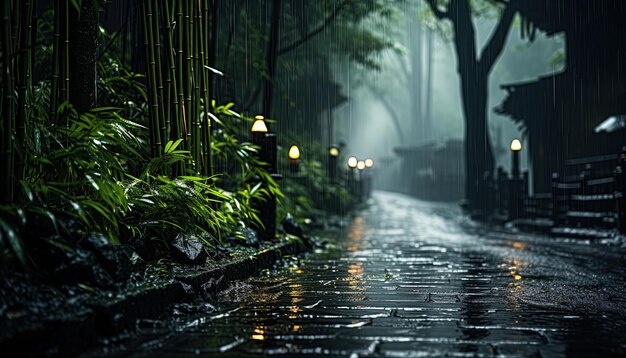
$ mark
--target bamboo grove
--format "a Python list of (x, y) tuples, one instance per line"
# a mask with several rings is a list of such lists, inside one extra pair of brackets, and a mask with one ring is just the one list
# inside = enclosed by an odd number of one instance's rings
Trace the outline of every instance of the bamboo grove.
[[(189, 151), (192, 159), (183, 167), (174, 168), (173, 175), (191, 173), (206, 176), (211, 176), (210, 135), (210, 78), (213, 70), (209, 65), (211, 40), (210, 36), (209, 1), (194, 1), (172, 0), (168, 1), (146, 0), (140, 3), (143, 34), (132, 34), (143, 37), (145, 46), (146, 72), (151, 156), (156, 157), (162, 154), (166, 142), (181, 139), (180, 148)], [(52, 40), (49, 62), (50, 68), (48, 94), (48, 109), (45, 116), (35, 116), (32, 106), (34, 99), (33, 81), (36, 57), (34, 47), (37, 37), (38, 23), (35, 0), (16, 1), (2, 1), (0, 8), (2, 21), (2, 130), (0, 159), (3, 173), (0, 185), (0, 203), (11, 203), (16, 200), (20, 181), (24, 174), (24, 153), (32, 143), (26, 134), (32, 118), (45, 121), (49, 125), (60, 126), (68, 124), (63, 122), (62, 108), (72, 101), (71, 76), (75, 69), (70, 69), (70, 24), (72, 16), (80, 16), (80, 11), (99, 5), (94, 1), (54, 1)]]
[(191, 152), (193, 160), (190, 164), (190, 169), (196, 174), (211, 176), (210, 136), (210, 104), (209, 81), (211, 69), (209, 65), (210, 32), (209, 9), (207, 1), (194, 1), (172, 0), (168, 1), (146, 0), (141, 3), (147, 60), (147, 74), (149, 90), (149, 99), (150, 137), (152, 145), (152, 155), (156, 156), (163, 151), (163, 143), (172, 140), (183, 139), (183, 147)]
[[(34, 14), (34, 1), (3, 1), (0, 6), (2, 23), (2, 77), (2, 98), (1, 102), (2, 124), (2, 133), (0, 147), (0, 160), (3, 174), (0, 178), (0, 202), (7, 203), (13, 202), (16, 196), (17, 185), (23, 174), (23, 158), (25, 147), (25, 135), (30, 119), (30, 108), (33, 89), (33, 81), (32, 76), (34, 63), (33, 54), (33, 45), (36, 27), (36, 18)], [(58, 82), (58, 73), (54, 82)], [(58, 43), (55, 48), (59, 47)]]
[[(265, 111), (282, 118), (276, 125), (281, 147), (301, 140), (300, 126), (286, 124), (306, 120), (284, 110), (303, 102), (286, 99), (280, 72), (297, 65), (308, 75), (317, 76), (322, 43), (310, 43), (317, 59), (303, 64), (302, 55), (296, 51), (278, 61), (280, 39), (284, 37), (290, 51), (320, 34), (319, 25), (310, 29), (312, 35), (297, 35), (305, 29), (295, 23), (298, 1), (265, 0), (252, 4), (214, 0), (64, 0), (5, 0), (0, 5), (0, 66), (0, 269), (16, 259), (27, 265), (30, 247), (53, 237), (60, 237), (65, 248), (79, 244), (82, 233), (97, 232), (106, 235), (113, 242), (131, 245), (146, 238), (168, 242), (179, 233), (201, 236), (208, 248), (222, 244), (223, 234), (239, 237), (249, 228), (260, 228), (258, 203), (269, 195), (281, 198), (278, 220), (289, 214), (302, 218), (323, 209), (323, 196), (349, 194), (341, 187), (319, 186), (327, 180), (322, 164), (326, 155), (321, 139), (306, 138), (311, 160), (302, 161), (307, 183), (284, 182), (280, 189), (257, 154), (259, 148), (248, 141), (253, 117), (237, 113), (262, 110), (264, 100), (254, 88), (273, 87), (279, 95)], [(339, 7), (307, 2), (307, 15), (324, 26), (338, 17), (338, 11), (357, 10), (364, 5), (358, 0), (344, 0)], [(300, 110), (316, 118), (322, 109), (312, 104)], [(277, 10), (271, 24), (262, 19), (269, 9)], [(253, 94), (249, 100), (240, 96), (239, 89)], [(274, 72), (264, 62), (276, 64)], [(228, 69), (227, 76), (215, 68)], [(250, 71), (250, 81), (241, 77)]]

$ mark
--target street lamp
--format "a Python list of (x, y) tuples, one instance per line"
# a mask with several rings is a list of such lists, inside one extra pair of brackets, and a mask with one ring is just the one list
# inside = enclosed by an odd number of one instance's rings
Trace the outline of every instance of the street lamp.
[(515, 179), (519, 178), (520, 174), (520, 170), (519, 153), (521, 151), (522, 147), (521, 143), (519, 139), (513, 139), (511, 143), (510, 148), (512, 155), (512, 166), (511, 173), (513, 178)]
[(358, 161), (356, 166), (359, 171), (363, 171), (366, 167), (365, 161)]
[(255, 121), (253, 124), (251, 131), (254, 132), (268, 132), (268, 129), (266, 125), (264, 120), (264, 116), (260, 115), (256, 115), (258, 116), (255, 116)]
[(331, 145), (328, 150), (328, 175), (330, 179), (330, 180), (334, 182), (337, 176), (337, 169), (338, 163), (337, 165), (338, 158), (340, 154), (340, 148), (335, 145)]
[(512, 177), (509, 183), (509, 191), (508, 195), (509, 209), (509, 219), (512, 220), (520, 218), (523, 214), (523, 198), (522, 187), (523, 181), (520, 177), (520, 162), (519, 158), (522, 147), (521, 141), (518, 139), (513, 139), (510, 145), (510, 149), (512, 154), (511, 173)]
[(367, 158), (365, 161), (365, 165), (367, 168), (371, 168), (373, 166), (374, 162), (371, 158)]
[(348, 159), (347, 163), (349, 168), (353, 169), (357, 167), (358, 161), (356, 157), (352, 156)]
[[(277, 143), (275, 134), (269, 132), (266, 124), (262, 115), (257, 115), (251, 129), (252, 143), (260, 148), (257, 155), (259, 160), (266, 163), (268, 172), (274, 180), (280, 180), (281, 176), (277, 172)], [(259, 217), (262, 225), (257, 227), (259, 233), (263, 240), (273, 240), (276, 235), (276, 196), (270, 192), (262, 202), (259, 200), (253, 200), (252, 205), (259, 213)]]
[(300, 154), (299, 148), (295, 145), (292, 145), (289, 150), (288, 152), (288, 156), (290, 160), (290, 170), (292, 174), (296, 174), (299, 170)]

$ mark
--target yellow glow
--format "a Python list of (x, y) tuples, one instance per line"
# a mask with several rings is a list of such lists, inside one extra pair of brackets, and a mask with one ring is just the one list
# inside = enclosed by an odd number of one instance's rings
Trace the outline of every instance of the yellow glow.
[(302, 327), (298, 325), (294, 325), (293, 327), (293, 331), (296, 332), (298, 332), (301, 328)]
[(265, 327), (261, 326), (256, 326), (251, 337), (254, 340), (265, 340)]
[(366, 167), (366, 165), (364, 161), (358, 161), (357, 165), (357, 169), (360, 170), (364, 170)]
[(340, 156), (339, 155), (340, 153), (338, 148), (336, 147), (331, 147), (329, 150), (329, 154), (334, 157)]
[(521, 143), (519, 139), (513, 139), (510, 146), (511, 151), (519, 151), (523, 148), (522, 147)]
[(358, 161), (356, 157), (353, 156), (348, 159), (348, 166), (351, 168), (356, 168), (358, 163)]
[(369, 158), (365, 160), (365, 165), (367, 168), (371, 168), (373, 166), (374, 162), (371, 158)]
[(256, 119), (252, 127), (251, 131), (254, 132), (268, 132), (267, 126), (266, 125), (264, 121), (264, 117), (260, 115), (259, 115), (254, 118)]
[(300, 158), (300, 153), (299, 149), (296, 145), (292, 145), (289, 150), (288, 154), (289, 158), (295, 160)]

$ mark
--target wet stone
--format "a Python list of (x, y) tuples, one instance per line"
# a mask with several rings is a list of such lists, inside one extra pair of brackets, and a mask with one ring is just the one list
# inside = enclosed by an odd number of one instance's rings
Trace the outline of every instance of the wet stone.
[(171, 246), (171, 253), (173, 258), (182, 264), (193, 265), (198, 265), (206, 261), (207, 255), (204, 249), (204, 245), (200, 238), (194, 235), (186, 235), (179, 234), (175, 238)]
[(102, 235), (98, 234), (90, 234), (82, 240), (81, 245), (92, 253), (103, 268), (118, 282), (126, 281), (130, 277), (132, 270), (131, 258), (132, 254), (131, 252), (122, 246), (113, 244), (109, 239)]
[(406, 357), (449, 356), (453, 357), (626, 356), (626, 307), (620, 304), (626, 296), (623, 267), (626, 247), (596, 246), (514, 233), (468, 223), (456, 205), (428, 203), (389, 193), (376, 193), (371, 206), (356, 217), (344, 232), (329, 240), (332, 244), (298, 261), (290, 262), (272, 274), (249, 279), (236, 294), (217, 294), (216, 312), (193, 312), (188, 320), (181, 320), (173, 335), (165, 335), (145, 356), (185, 357), (217, 355), (227, 357), (281, 355), (285, 356)]

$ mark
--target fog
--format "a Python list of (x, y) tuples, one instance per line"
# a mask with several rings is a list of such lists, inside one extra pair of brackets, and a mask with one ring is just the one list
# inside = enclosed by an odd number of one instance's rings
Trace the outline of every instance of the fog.
[[(457, 73), (457, 61), (449, 29), (432, 29), (436, 23), (418, 20), (418, 10), (410, 11), (398, 12), (392, 24), (371, 24), (379, 27), (395, 45), (394, 49), (385, 51), (378, 59), (381, 65), (381, 70), (367, 70), (339, 61), (334, 64), (334, 74), (350, 101), (334, 111), (334, 137), (337, 142), (345, 141), (349, 154), (360, 158), (371, 157), (377, 162), (377, 187), (385, 189), (398, 189), (398, 176), (405, 175), (400, 158), (393, 149), (402, 146), (409, 147), (433, 143), (441, 145), (448, 140), (463, 139), (464, 125), (459, 77)], [(501, 85), (531, 80), (539, 76), (563, 70), (563, 57), (555, 61), (564, 50), (564, 40), (562, 36), (547, 37), (544, 33), (537, 32), (534, 42), (521, 38), (519, 20), (510, 31), (504, 51), (492, 71), (489, 79), (488, 122), (496, 166), (510, 167), (509, 144), (513, 138), (524, 138), (522, 134), (510, 118), (496, 114), (494, 110), (506, 96), (506, 91), (501, 89)], [(420, 49), (422, 65), (420, 80), (421, 102), (420, 113), (413, 113), (411, 83), (412, 77), (411, 58)], [(474, 18), (479, 53), (495, 27), (497, 19), (487, 18)], [(427, 82), (428, 50), (428, 32), (432, 33), (431, 72), (431, 89)], [(429, 99), (431, 108), (429, 125), (425, 120)], [(528, 168), (528, 159), (522, 156), (522, 168)], [(411, 49), (411, 41), (415, 41), (420, 47)], [(394, 111), (398, 126), (394, 125)], [(411, 130), (416, 124), (418, 131)]]

